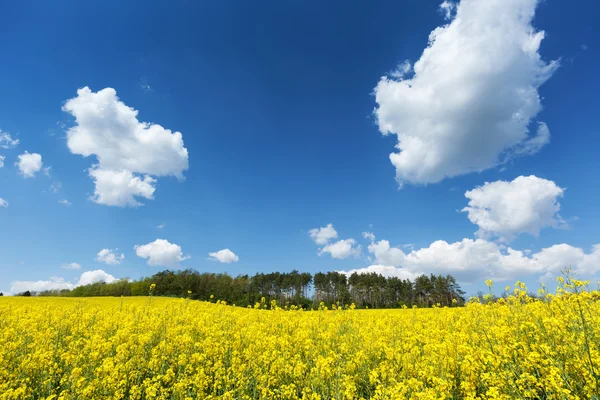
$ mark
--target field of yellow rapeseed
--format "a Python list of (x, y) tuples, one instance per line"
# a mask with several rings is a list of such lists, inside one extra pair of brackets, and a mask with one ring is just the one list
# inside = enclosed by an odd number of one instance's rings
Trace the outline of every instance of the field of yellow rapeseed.
[(283, 310), (267, 303), (249, 309), (214, 303), (162, 298), (0, 298), (0, 399), (204, 399), (213, 398), (236, 399), (388, 399), (407, 398), (430, 399), (585, 399), (598, 398), (600, 371), (600, 292), (583, 290), (576, 282), (559, 291), (540, 300), (528, 298), (521, 284), (517, 285), (509, 298), (488, 304), (470, 302), (466, 307), (386, 310), (355, 310), (348, 308), (315, 311)]

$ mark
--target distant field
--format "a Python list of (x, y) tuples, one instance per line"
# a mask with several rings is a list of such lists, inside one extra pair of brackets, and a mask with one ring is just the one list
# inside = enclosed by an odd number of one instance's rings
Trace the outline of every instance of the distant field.
[(517, 288), (517, 294), (503, 303), (487, 305), (473, 303), (463, 308), (295, 311), (250, 309), (179, 299), (153, 298), (0, 298), (0, 399), (98, 399), (102, 398), (161, 399), (190, 399), (213, 398), (238, 399), (291, 399), (416, 398), (431, 399), (592, 398), (598, 395), (600, 366), (600, 306), (597, 292), (561, 296), (550, 301), (530, 300)]

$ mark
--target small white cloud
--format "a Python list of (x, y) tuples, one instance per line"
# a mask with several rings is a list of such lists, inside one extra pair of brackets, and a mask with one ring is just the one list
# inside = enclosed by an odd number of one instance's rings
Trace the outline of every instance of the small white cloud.
[(330, 254), (332, 258), (337, 259), (344, 259), (350, 257), (358, 257), (361, 252), (361, 246), (356, 244), (355, 239), (344, 239), (327, 245), (319, 251), (319, 255), (322, 256), (326, 254)]
[(69, 264), (65, 264), (61, 265), (61, 268), (66, 269), (81, 269), (81, 268), (80, 264), (76, 263), (67, 263)]
[(124, 253), (118, 254), (118, 249), (103, 249), (97, 253), (96, 261), (103, 262), (110, 265), (115, 265), (120, 263), (125, 258)]
[(5, 199), (1, 198), (0, 199), (0, 207), (4, 207), (4, 208), (8, 207), (9, 203)]
[(156, 226), (158, 227), (155, 228), (159, 229), (162, 229), (166, 227), (166, 224), (164, 223), (162, 223)]
[(41, 154), (35, 153), (30, 153), (26, 152), (18, 156), (18, 161), (15, 163), (18, 167), (21, 174), (26, 178), (30, 178), (34, 177), (36, 173), (40, 171), (43, 165), (42, 158)]
[(61, 189), (62, 188), (62, 184), (59, 182), (52, 182), (50, 186), (50, 190), (54, 193), (58, 193)]
[(362, 232), (362, 234), (363, 238), (364, 238), (371, 241), (375, 241), (376, 237), (375, 236), (372, 232)]
[(452, 17), (453, 12), (456, 8), (456, 4), (450, 1), (446, 0), (445, 0), (440, 4), (439, 8), (440, 10), (444, 15), (445, 19), (450, 20)]
[(579, 47), (584, 51), (587, 51), (589, 47), (585, 44), (583, 44)]
[(310, 230), (309, 233), (310, 238), (318, 245), (323, 245), (327, 244), (331, 240), (337, 238), (338, 234), (330, 222), (326, 227), (315, 228)]
[(5, 156), (1, 156), (0, 154), (0, 168), (3, 168), (4, 166), (4, 164)]
[(106, 88), (97, 92), (92, 91), (87, 87), (77, 90), (77, 97), (68, 100), (62, 109), (75, 117), (76, 125), (67, 130), (67, 144), (70, 152), (84, 157), (95, 156), (98, 162), (88, 170), (96, 186), (92, 200), (99, 204), (112, 206), (133, 207), (141, 205), (134, 197), (153, 199), (156, 181), (156, 177), (173, 176), (183, 180), (183, 172), (188, 169), (188, 152), (184, 145), (181, 132), (174, 132), (159, 125), (138, 121), (138, 111), (121, 102), (113, 88)]
[(5, 132), (0, 129), (0, 148), (9, 149), (16, 147), (19, 143), (19, 139), (13, 139), (9, 133)]
[(43, 168), (43, 172), (46, 176), (50, 177), (51, 173), (52, 166), (51, 168), (51, 166), (47, 166)]
[(209, 260), (221, 262), (219, 263), (230, 263), (237, 262), (239, 261), (239, 257), (229, 249), (223, 249), (216, 252), (213, 252), (209, 253)]
[(190, 258), (189, 256), (184, 256), (181, 248), (179, 245), (173, 244), (163, 239), (158, 239), (153, 242), (143, 245), (138, 245), (134, 246), (137, 256), (148, 260), (146, 265), (153, 266), (175, 266), (180, 262), (184, 261)]
[(504, 181), (495, 181), (466, 192), (465, 196), (470, 200), (467, 207), (463, 208), (462, 212), (467, 212), (470, 221), (479, 226), (478, 237), (487, 238), (496, 237), (503, 241), (511, 240), (520, 233), (528, 233), (534, 236), (538, 235), (541, 229), (548, 227), (559, 227), (565, 223), (558, 213), (560, 209), (559, 198), (563, 196), (564, 190), (551, 181), (531, 175), (532, 176), (520, 176), (510, 182)]
[(73, 204), (69, 201), (65, 199), (62, 199), (58, 201), (58, 203), (64, 205), (68, 207), (72, 205)]

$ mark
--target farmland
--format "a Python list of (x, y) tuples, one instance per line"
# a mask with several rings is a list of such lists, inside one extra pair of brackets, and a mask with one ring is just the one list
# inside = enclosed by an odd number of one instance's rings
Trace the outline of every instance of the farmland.
[(520, 283), (510, 289), (511, 296), (494, 302), (471, 301), (464, 307), (442, 307), (383, 310), (360, 310), (343, 305), (311, 311), (279, 307), (266, 299), (249, 308), (235, 307), (216, 300), (211, 302), (153, 297), (54, 298), (50, 297), (0, 298), (0, 399), (89, 399), (93, 398), (158, 399), (197, 399), (207, 398), (242, 399), (355, 399), (421, 398), (428, 399), (594, 398), (599, 392), (600, 354), (600, 292), (585, 288), (582, 282), (568, 281), (554, 294), (543, 293), (539, 299), (530, 298)]

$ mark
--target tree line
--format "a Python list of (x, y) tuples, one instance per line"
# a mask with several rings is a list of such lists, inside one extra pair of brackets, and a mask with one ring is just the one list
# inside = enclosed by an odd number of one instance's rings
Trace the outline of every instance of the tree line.
[(146, 296), (150, 294), (150, 286), (154, 284), (152, 291), (153, 296), (186, 297), (197, 300), (223, 300), (230, 304), (241, 306), (253, 305), (264, 297), (266, 301), (276, 300), (280, 305), (288, 304), (308, 308), (317, 308), (322, 301), (327, 305), (354, 303), (357, 308), (378, 308), (419, 307), (464, 305), (465, 299), (464, 294), (454, 277), (447, 275), (421, 275), (413, 281), (396, 277), (388, 277), (375, 273), (345, 275), (338, 272), (321, 272), (314, 274), (294, 270), (288, 273), (273, 272), (233, 277), (223, 273), (203, 273), (190, 269), (176, 271), (166, 270), (138, 280), (121, 279), (110, 283), (100, 282), (69, 289), (22, 293), (26, 295), (79, 297), (100, 296)]

